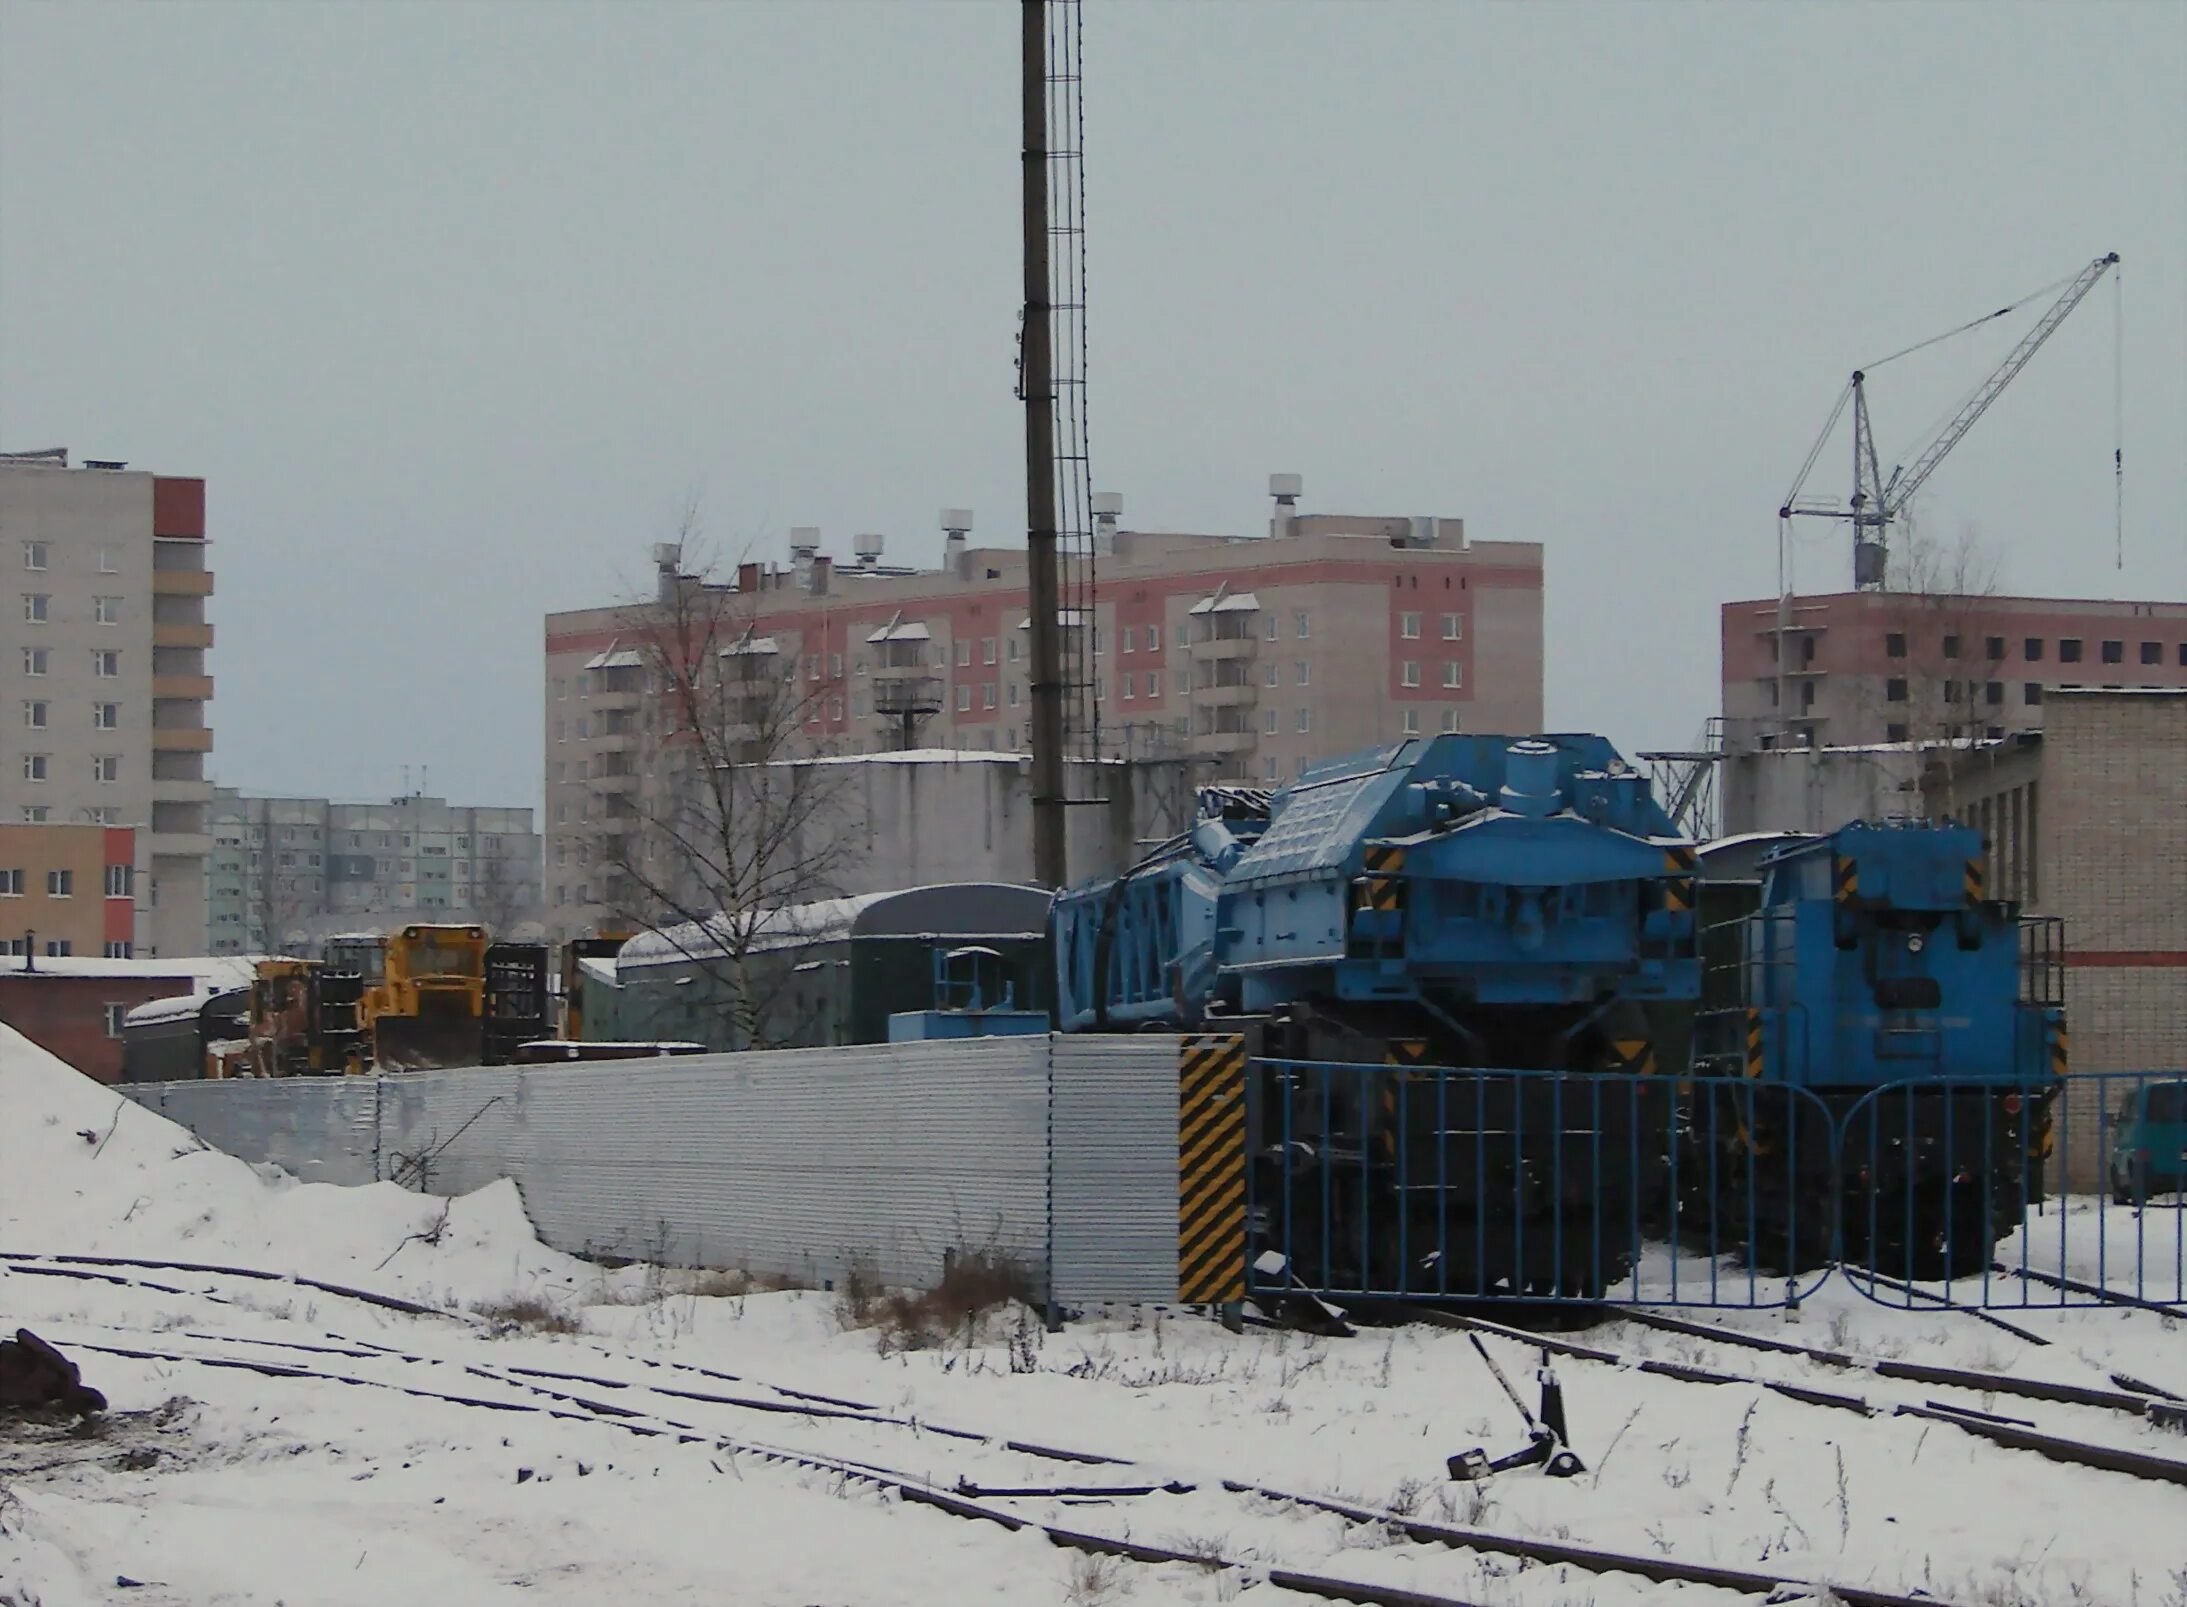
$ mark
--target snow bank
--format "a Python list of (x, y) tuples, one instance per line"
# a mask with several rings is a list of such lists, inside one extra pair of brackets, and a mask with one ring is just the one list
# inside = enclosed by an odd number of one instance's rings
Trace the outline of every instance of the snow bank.
[(205, 1146), (186, 1130), (86, 1077), (4, 1025), (0, 1025), (0, 1250), (18, 1253), (93, 1253), (227, 1263), (379, 1288), (462, 1289), (485, 1293), (550, 1283), (572, 1285), (593, 1270), (538, 1243), (514, 1185), (503, 1180), (452, 1202), (416, 1195), (387, 1182), (358, 1188), (301, 1183), (271, 1167), (256, 1167)]

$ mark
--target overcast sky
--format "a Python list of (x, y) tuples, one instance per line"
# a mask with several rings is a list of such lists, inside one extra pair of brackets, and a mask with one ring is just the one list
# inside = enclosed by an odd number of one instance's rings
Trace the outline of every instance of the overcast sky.
[[(892, 556), (934, 558), (938, 507), (974, 506), (980, 540), (1022, 541), (1022, 461), (1011, 362), (1018, 293), (1017, 7), (983, 3), (71, 4), (0, 0), (0, 449), (48, 446), (207, 479), (218, 579), (214, 771), (246, 789), (383, 797), (429, 766), (432, 789), (469, 803), (537, 801), (542, 613), (627, 593), (692, 494), (717, 545), (779, 555), (788, 526), (818, 523), (839, 555), (857, 530), (886, 531)], [(1549, 720), (1635, 746), (1686, 743), (1715, 706), (1718, 602), (1774, 589), (1776, 505), (1850, 369), (2118, 252), (2124, 256), (2126, 567), (2112, 568), (2113, 291), (2091, 296), (1930, 483), (1926, 528), (1980, 534), (2016, 591), (2187, 599), (2187, 5), (1909, 5), (1091, 4), (1085, 26), (1094, 477), (1126, 495), (1127, 526), (1264, 529), (1268, 472), (1303, 473), (1308, 510), (1462, 515), (1474, 535), (1547, 545)], [(1887, 469), (2033, 320), (1886, 368), (1872, 392)], [(1812, 528), (1800, 580), (1836, 588), (1850, 569), (1840, 534)], [(1849, 452), (1832, 448), (1819, 488), (1842, 494)]]

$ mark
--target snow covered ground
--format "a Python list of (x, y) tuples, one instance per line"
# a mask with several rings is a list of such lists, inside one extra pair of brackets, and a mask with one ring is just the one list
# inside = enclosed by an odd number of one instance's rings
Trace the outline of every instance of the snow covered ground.
[[(977, 1335), (910, 1349), (886, 1327), (847, 1325), (840, 1297), (815, 1291), (719, 1293), (730, 1281), (590, 1265), (540, 1246), (506, 1183), (449, 1204), (395, 1189), (300, 1185), (211, 1151), (0, 1031), (0, 1328), (30, 1327), (70, 1352), (113, 1407), (94, 1433), (0, 1419), (0, 1602), (190, 1604), (735, 1602), (740, 1604), (1151, 1603), (1308, 1600), (1261, 1577), (1274, 1566), (1503, 1607), (1755, 1602), (1761, 1596), (1416, 1543), (1391, 1530), (1221, 1489), (1224, 1476), (1489, 1531), (1995, 1606), (2187, 1607), (2187, 1488), (2043, 1459), (1892, 1408), (1937, 1400), (2034, 1422), (2046, 1431), (2187, 1461), (2187, 1439), (2121, 1412), (1906, 1382), (1617, 1321), (1573, 1338), (1610, 1350), (1862, 1397), (1872, 1415), (1794, 1400), (1754, 1382), (1706, 1385), (1600, 1362), (1559, 1362), (1583, 1476), (1560, 1482), (1523, 1470), (1471, 1487), (1444, 1480), (1447, 1454), (1520, 1445), (1521, 1424), (1463, 1333), (1416, 1325), (1333, 1340), (1257, 1329), (1236, 1337), (1191, 1314), (1117, 1313), (1046, 1334), (1019, 1313), (988, 1319)], [(2187, 1326), (2143, 1309), (2012, 1312), (2040, 1345), (1958, 1312), (1885, 1309), (1833, 1279), (1798, 1314), (1701, 1312), (1698, 1320), (1803, 1344), (2111, 1389), (2115, 1373), (2187, 1395)], [(1245, 1566), (1095, 1562), (1030, 1532), (966, 1521), (843, 1475), (849, 1462), (952, 1490), (1190, 1484), (1190, 1492), (1101, 1497), (978, 1496), (987, 1505)], [(55, 1253), (250, 1267), (408, 1298), (445, 1314), (408, 1315), (286, 1280), (25, 1259)], [(1130, 1467), (1055, 1462), (1006, 1447), (1007, 1438), (1127, 1459)], [(1524, 1392), (1534, 1357), (1516, 1340), (1485, 1341)], [(2177, 1247), (2178, 1216), (2114, 1223)], [(2103, 1208), (2074, 1201), (2076, 1235)]]

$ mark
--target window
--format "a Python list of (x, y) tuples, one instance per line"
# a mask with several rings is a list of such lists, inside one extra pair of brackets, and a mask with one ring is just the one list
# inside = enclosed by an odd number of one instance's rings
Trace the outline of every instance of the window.
[(1988, 705), (1995, 706), (2002, 705), (2004, 698), (2004, 691), (2002, 683), (1993, 681), (1987, 683), (1985, 687), (1985, 701)]
[(2042, 639), (2030, 637), (2024, 640), (2023, 646), (2024, 658), (2029, 662), (2041, 662), (2044, 656), (2044, 643)]
[(958, 711), (969, 711), (971, 707), (972, 688), (970, 682), (959, 684), (956, 690), (956, 707)]
[(51, 898), (73, 897), (73, 869), (52, 869), (47, 872), (46, 881), (47, 896)]
[(1956, 634), (1946, 634), (1942, 639), (1942, 656), (1949, 659), (1957, 659), (1960, 655), (1960, 637)]
[(555, 678), (552, 682), (552, 695), (555, 700), (566, 700), (567, 690), (566, 680), (562, 678)]
[(997, 707), (997, 683), (990, 681), (982, 684), (981, 691), (981, 705), (983, 709), (991, 710)]
[(24, 823), (31, 824), (47, 823), (49, 816), (49, 805), (30, 805), (22, 807), (21, 818)]
[(1944, 698), (1947, 703), (1955, 703), (1960, 701), (1961, 683), (1953, 679), (1946, 679), (1943, 684), (1943, 690)]
[(102, 574), (112, 574), (120, 572), (117, 550), (111, 544), (101, 544), (96, 549), (98, 572)]
[(1150, 652), (1158, 652), (1161, 648), (1161, 627), (1157, 625), (1149, 625), (1146, 629), (1146, 650)]
[(1985, 655), (1989, 662), (1998, 662), (2004, 658), (2006, 645), (2005, 638), (2001, 636), (1988, 636), (1985, 640)]
[(104, 730), (116, 730), (119, 726), (119, 704), (114, 702), (98, 702), (93, 705), (93, 724), (95, 729)]
[(1264, 674), (1264, 684), (1268, 687), (1273, 688), (1280, 685), (1280, 664), (1272, 659), (1265, 665)]
[(1161, 677), (1160, 672), (1149, 672), (1145, 677), (1146, 696), (1150, 698), (1160, 697), (1161, 693)]
[(1442, 668), (1442, 685), (1450, 690), (1462, 687), (1462, 665), (1457, 661), (1444, 661)]
[(1302, 707), (1297, 713), (1296, 726), (1299, 733), (1308, 733), (1311, 729), (1311, 710)]
[(1891, 632), (1886, 634), (1886, 655), (1893, 658), (1903, 658), (1907, 656), (1907, 638), (1903, 632)]
[(1126, 654), (1132, 654), (1136, 652), (1137, 634), (1135, 627), (1125, 626), (1120, 629), (1121, 651)]
[(2106, 640), (2101, 643), (2101, 662), (2108, 664), (2123, 663), (2123, 642), (2115, 640)]
[(122, 1035), (122, 1025), (129, 1007), (124, 1003), (108, 1002), (103, 1005), (103, 1012), (107, 1037), (119, 1039)]
[(127, 940), (107, 940), (104, 946), (104, 957), (111, 959), (128, 959), (134, 957), (134, 943)]
[(1097, 627), (1091, 631), (1091, 651), (1096, 656), (1102, 655), (1105, 650), (1105, 633)]
[(1278, 777), (1278, 760), (1271, 756), (1264, 760), (1264, 778), (1274, 782)]
[(1096, 703), (1104, 701), (1106, 697), (1106, 690), (1107, 682), (1106, 677), (1097, 676), (1093, 685), (1093, 696)]
[(1310, 665), (1308, 661), (1295, 661), (1295, 683), (1301, 687), (1310, 685)]
[(1311, 619), (1309, 611), (1297, 611), (1294, 617), (1294, 633), (1297, 639), (1310, 639), (1311, 631)]
[(1886, 727), (1886, 741), (1893, 743), (1902, 743), (1908, 740), (1908, 726), (1903, 723), (1889, 723)]
[(817, 682), (821, 674), (822, 656), (816, 653), (807, 656), (806, 661), (807, 677), (808, 681)]
[(835, 697), (830, 700), (830, 721), (839, 722), (844, 719), (844, 700), (840, 697)]
[(47, 570), (48, 564), (49, 545), (43, 541), (26, 541), (22, 543), (23, 567), (26, 571), (41, 572)]
[(25, 647), (22, 651), (24, 675), (28, 677), (45, 677), (49, 671), (49, 649), (42, 647)]
[(1403, 711), (1402, 730), (1404, 735), (1417, 735), (1419, 731), (1419, 714), (1417, 708), (1408, 708)]
[[(46, 940), (44, 951), (47, 957), (59, 958), (73, 956), (73, 944), (71, 939)], [(109, 1009), (115, 1008), (109, 1005)]]
[(120, 654), (118, 650), (104, 649), (97, 649), (92, 652), (95, 676), (99, 678), (118, 678), (120, 673)]
[(981, 648), (982, 656), (982, 663), (986, 665), (993, 665), (997, 663), (997, 638), (982, 638)]
[(843, 659), (840, 653), (830, 654), (830, 665), (829, 674), (831, 679), (840, 679), (843, 673)]
[(22, 756), (23, 779), (27, 781), (43, 782), (49, 779), (49, 756), (42, 753), (27, 753)]
[(1446, 613), (1441, 616), (1441, 636), (1444, 641), (1456, 641), (1462, 639), (1462, 615), (1455, 613)]
[(2028, 705), (2039, 705), (2042, 701), (2042, 687), (2041, 683), (2030, 682), (2023, 685), (2023, 704)]
[(24, 726), (29, 729), (46, 729), (49, 722), (49, 706), (45, 700), (25, 700), (22, 705), (23, 719)]
[(1401, 614), (1400, 625), (1401, 638), (1409, 640), (1418, 639), (1420, 635), (1421, 615), (1415, 612), (1406, 612)]
[(2059, 643), (2058, 659), (2063, 663), (2079, 663), (2082, 658), (2082, 640), (2073, 638), (2062, 638)]
[(1127, 673), (1120, 677), (1121, 697), (1126, 700), (1133, 700), (1136, 696), (1136, 679), (1134, 675)]
[(1264, 733), (1273, 734), (1278, 731), (1280, 721), (1278, 711), (1272, 707), (1263, 711), (1262, 726)]
[(10, 869), (0, 869), (0, 897), (24, 897), (24, 872), (20, 867)]
[(1460, 729), (1459, 718), (1459, 711), (1455, 708), (1445, 708), (1442, 713), (1441, 722), (1441, 730), (1446, 733), (1455, 733)]
[(1021, 698), (1021, 684), (1013, 681), (1008, 684), (1007, 693), (1007, 702), (1009, 707), (1016, 708), (1020, 706)]
[(972, 643), (970, 639), (965, 639), (956, 643), (956, 657), (955, 662), (958, 667), (970, 667), (972, 660)]
[(2157, 642), (2143, 642), (2140, 647), (2140, 662), (2144, 665), (2162, 665), (2162, 644)]
[(1006, 640), (1005, 648), (1007, 661), (1014, 663), (1020, 660), (1022, 645), (1017, 638), (1012, 637)]
[(112, 754), (100, 754), (93, 757), (94, 781), (101, 784), (111, 784), (120, 781), (121, 756)]
[(1420, 677), (1420, 668), (1417, 661), (1403, 661), (1401, 668), (1401, 685), (1405, 687), (1417, 687), (1421, 684)]
[(48, 623), (50, 608), (50, 596), (46, 594), (24, 594), (22, 598), (24, 619), (28, 623)]
[(116, 863), (105, 866), (106, 896), (112, 898), (133, 897), (133, 866), (126, 863)]
[(117, 596), (95, 596), (94, 601), (94, 622), (103, 625), (120, 624), (122, 599)]
[(1905, 677), (1887, 679), (1885, 694), (1887, 702), (1902, 703), (1908, 701), (1908, 682)]

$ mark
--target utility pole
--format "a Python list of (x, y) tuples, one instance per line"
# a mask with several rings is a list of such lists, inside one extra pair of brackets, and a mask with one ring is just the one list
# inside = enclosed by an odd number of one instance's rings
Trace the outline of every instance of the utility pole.
[(1060, 645), (1058, 543), (1056, 520), (1050, 272), (1046, 22), (1048, 0), (1021, 0), (1023, 163), (1023, 296), (1020, 389), (1024, 403), (1027, 485), (1032, 779), (1035, 877), (1043, 885), (1057, 889), (1066, 885), (1066, 802), (1063, 753), (1063, 692)]

